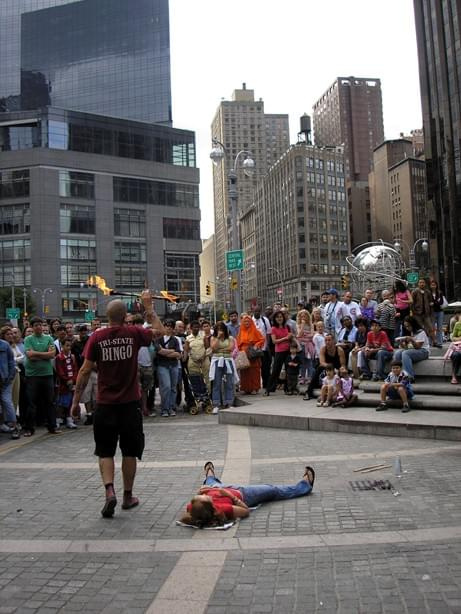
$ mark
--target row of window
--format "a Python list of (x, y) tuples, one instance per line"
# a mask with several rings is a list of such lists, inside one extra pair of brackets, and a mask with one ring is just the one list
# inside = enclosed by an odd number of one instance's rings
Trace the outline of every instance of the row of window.
[(30, 233), (30, 210), (28, 202), (15, 205), (8, 205), (0, 207), (0, 235), (13, 235), (26, 233)]
[(118, 177), (114, 177), (113, 183), (114, 189), (114, 202), (127, 202), (149, 204), (160, 206), (170, 206), (190, 208), (199, 208), (199, 193), (197, 185), (187, 184), (178, 184), (159, 181), (155, 181)]
[(30, 188), (30, 174), (28, 169), (20, 169), (22, 170), (4, 171), (0, 171), (0, 199), (13, 198), (17, 198), (29, 196)]

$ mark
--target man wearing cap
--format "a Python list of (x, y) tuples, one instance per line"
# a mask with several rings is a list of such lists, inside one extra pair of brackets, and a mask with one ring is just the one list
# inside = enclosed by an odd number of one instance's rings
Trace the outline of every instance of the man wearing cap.
[(339, 300), (339, 294), (336, 288), (330, 288), (328, 291), (329, 299), (324, 308), (323, 314), (326, 332), (331, 333), (336, 338), (342, 327), (341, 320), (345, 314), (343, 309), (343, 305)]

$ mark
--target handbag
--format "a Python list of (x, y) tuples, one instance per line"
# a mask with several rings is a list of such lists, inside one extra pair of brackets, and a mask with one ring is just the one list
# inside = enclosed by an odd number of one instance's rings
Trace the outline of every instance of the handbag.
[(262, 358), (264, 354), (264, 350), (254, 347), (256, 346), (250, 346), (248, 350), (248, 357), (251, 361), (258, 358)]
[(236, 356), (235, 359), (235, 363), (236, 367), (238, 370), (242, 370), (246, 369), (250, 367), (250, 363), (247, 354), (243, 351), (239, 351)]

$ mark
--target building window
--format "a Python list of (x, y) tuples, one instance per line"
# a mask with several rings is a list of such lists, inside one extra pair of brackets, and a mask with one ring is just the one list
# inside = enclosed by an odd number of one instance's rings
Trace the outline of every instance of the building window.
[(166, 182), (145, 180), (119, 177), (114, 177), (113, 183), (114, 187), (114, 202), (127, 202), (149, 204), (159, 206), (169, 206), (191, 208), (199, 208), (199, 194), (197, 185), (187, 184), (179, 184)]
[(87, 261), (89, 260), (96, 261), (96, 243), (94, 240), (74, 239), (61, 239), (60, 244), (60, 256), (62, 260), (78, 260)]
[(120, 265), (116, 266), (115, 275), (115, 282), (117, 287), (122, 288), (134, 288), (138, 289), (144, 287), (147, 277), (146, 266)]
[(0, 268), (0, 280), (3, 287), (11, 287), (13, 280), (16, 286), (21, 286), (30, 285), (30, 239), (17, 239), (13, 240), (8, 240), (0, 241), (0, 260), (3, 264)]
[(30, 211), (29, 204), (23, 202), (23, 204), (0, 206), (0, 235), (13, 235), (26, 233), (30, 233)]
[(114, 232), (115, 236), (126, 237), (146, 237), (146, 225), (145, 212), (144, 210), (130, 209), (114, 208)]
[(200, 220), (194, 220), (171, 218), (163, 218), (163, 237), (167, 239), (179, 239), (200, 240)]
[(61, 264), (61, 284), (64, 286), (70, 286), (79, 287), (83, 284), (85, 284), (90, 276), (96, 274), (96, 262), (88, 262), (80, 264), (67, 262)]
[(22, 170), (8, 171), (4, 171), (0, 172), (0, 199), (15, 198), (29, 196), (30, 186), (30, 174), (28, 169), (20, 169)]
[(139, 243), (117, 242), (115, 244), (115, 263), (132, 263), (146, 262), (146, 242)]
[(165, 289), (179, 297), (181, 301), (199, 300), (199, 277), (200, 273), (198, 255), (194, 254), (177, 253), (165, 252)]
[(97, 306), (97, 297), (89, 295), (88, 290), (79, 291), (75, 290), (76, 291), (64, 291), (61, 293), (62, 309), (63, 313), (83, 312), (89, 308), (96, 310)]
[(59, 192), (61, 197), (68, 197), (93, 200), (95, 196), (94, 183), (94, 176), (93, 174), (68, 171), (60, 171), (59, 176)]
[(61, 202), (60, 211), (60, 233), (83, 234), (95, 234), (95, 209), (93, 206), (62, 204)]

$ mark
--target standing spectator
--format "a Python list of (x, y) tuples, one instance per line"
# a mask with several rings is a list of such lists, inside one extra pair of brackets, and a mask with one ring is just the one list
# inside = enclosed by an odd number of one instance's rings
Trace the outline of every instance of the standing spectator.
[[(177, 320), (175, 324), (175, 335), (179, 340), (181, 344), (181, 358), (179, 362), (179, 368), (180, 368), (178, 380), (176, 404), (179, 406), (181, 402), (182, 391), (184, 391), (184, 397), (185, 407), (189, 408), (194, 405), (194, 401), (189, 381), (187, 363), (188, 365), (188, 359), (187, 354), (185, 351), (185, 345), (187, 337), (185, 323), (181, 320)], [(155, 415), (155, 413), (151, 413), (150, 415)], [(205, 381), (208, 381), (207, 376)]]
[(311, 314), (311, 322), (313, 330), (315, 329), (315, 324), (316, 326), (317, 322), (322, 322), (323, 324), (323, 319), (320, 307), (314, 307)]
[[(126, 306), (121, 300), (113, 300), (107, 305), (108, 327), (94, 332), (85, 348), (85, 361), (79, 372), (72, 405), (72, 416), (78, 415), (80, 398), (87, 384), (95, 362), (98, 369), (98, 405), (94, 422), (95, 453), (99, 458), (99, 466), (106, 497), (101, 513), (105, 519), (113, 516), (117, 501), (114, 487), (115, 467), (114, 458), (118, 442), (122, 453), (122, 470), (124, 491), (122, 508), (128, 510), (137, 506), (140, 500), (132, 495), (133, 484), (136, 472), (136, 458), (141, 459), (144, 447), (144, 436), (142, 424), (142, 415), (139, 405), (140, 394), (138, 380), (137, 357), (139, 348), (152, 342), (154, 330), (133, 326), (125, 326)], [(163, 335), (164, 329), (152, 308), (152, 296), (149, 290), (144, 290), (141, 295), (145, 310), (146, 321), (156, 327), (155, 332)]]
[(239, 317), (239, 315), (237, 311), (234, 310), (229, 312), (229, 321), (225, 324), (228, 328), (230, 336), (234, 339), (236, 339), (240, 328)]
[[(96, 364), (94, 364), (89, 376), (87, 385), (81, 396), (80, 400), (85, 406), (86, 416), (84, 425), (89, 426), (93, 424), (93, 415), (96, 409), (97, 387), (98, 383), (97, 378), (97, 369)], [(89, 334), (87, 325), (80, 325), (77, 337), (72, 344), (72, 352), (76, 359), (78, 369), (80, 369), (84, 362), (84, 350), (89, 339)]]
[(43, 319), (34, 316), (31, 320), (33, 334), (25, 338), (24, 343), (26, 356), (25, 367), (29, 406), (27, 412), (24, 436), (29, 437), (34, 435), (37, 415), (37, 409), (40, 404), (44, 405), (47, 421), (47, 428), (50, 434), (57, 434), (61, 432), (56, 428), (56, 409), (54, 401), (54, 381), (52, 360), (55, 356), (56, 352), (52, 336), (43, 333)]
[(67, 320), (64, 324), (67, 338), (72, 342), (73, 342), (75, 337), (74, 332), (74, 326), (73, 322)]
[(209, 358), (206, 353), (205, 337), (200, 334), (200, 323), (195, 319), (190, 325), (191, 332), (186, 338), (184, 346), (184, 354), (186, 361), (184, 368), (187, 369), (189, 375), (193, 393), (190, 398), (186, 398), (186, 403), (188, 407), (194, 406), (196, 399), (200, 399), (206, 396), (209, 385)]
[(410, 309), (413, 302), (412, 296), (405, 283), (401, 280), (396, 280), (393, 288), (394, 298), (394, 303), (396, 310), (396, 319), (395, 336), (400, 336), (404, 334), (403, 327), (403, 322), (406, 317), (410, 315)]
[(238, 375), (232, 355), (235, 343), (233, 338), (229, 334), (229, 327), (223, 322), (217, 322), (214, 328), (214, 332), (211, 341), (211, 362), (209, 376), (210, 381), (212, 381), (212, 390), (213, 414), (217, 414), (222, 401), (224, 408), (228, 408), (233, 403), (234, 395), (234, 387), (238, 380)]
[(425, 279), (419, 279), (417, 288), (412, 293), (412, 297), (413, 301), (412, 306), (412, 314), (418, 325), (422, 329), (426, 332), (427, 336), (432, 338), (433, 342), (435, 342), (435, 338), (432, 325), (433, 317), (433, 300), (431, 292), (427, 288)]
[(296, 341), (292, 340), (290, 344), (290, 350), (285, 362), (286, 382), (286, 394), (290, 395), (297, 394), (298, 390), (298, 381), (301, 365), (302, 367), (302, 359), (301, 359), (298, 345)]
[(396, 310), (392, 298), (392, 293), (388, 290), (383, 290), (381, 295), (383, 300), (378, 306), (375, 313), (375, 317), (380, 323), (382, 329), (387, 335), (392, 346), (394, 340), (396, 316)]
[(441, 348), (443, 344), (443, 321), (444, 313), (443, 309), (447, 304), (447, 300), (439, 288), (436, 280), (430, 280), (430, 291), (432, 295), (433, 311), (433, 327), (435, 330), (435, 346)]
[(55, 338), (54, 343), (56, 350), (56, 354), (59, 354), (62, 350), (64, 341), (68, 338), (67, 333), (65, 326), (61, 324), (55, 327)]
[(321, 293), (319, 307), (321, 314), (323, 320), (325, 320), (325, 310), (326, 306), (330, 300), (330, 295), (328, 291)]
[(314, 367), (316, 368), (318, 365), (320, 354), (320, 350), (325, 344), (324, 325), (323, 321), (320, 321), (315, 324), (315, 333), (313, 337), (313, 342), (315, 350), (314, 361)]
[(16, 365), (13, 352), (9, 342), (12, 341), (12, 333), (10, 327), (3, 327), (0, 331), (0, 397), (3, 413), (3, 423), (0, 427), (0, 430), (11, 434), (12, 439), (19, 439), (19, 430), (17, 424), (16, 413), (12, 397), (13, 382), (17, 374)]
[(329, 296), (329, 301), (325, 306), (323, 316), (326, 332), (336, 336), (342, 328), (341, 321), (343, 314), (342, 303), (338, 300), (339, 293), (335, 288), (331, 288), (328, 290)]
[(91, 321), (90, 325), (91, 329), (90, 335), (94, 333), (97, 330), (101, 328), (101, 321), (99, 318), (95, 318)]
[(365, 347), (361, 353), (362, 356), (361, 367), (363, 374), (363, 379), (370, 379), (371, 375), (369, 364), (369, 359), (375, 359), (377, 362), (376, 373), (372, 376), (374, 381), (384, 380), (386, 376), (385, 371), (385, 365), (386, 361), (391, 359), (393, 355), (393, 348), (385, 331), (382, 330), (379, 320), (371, 320), (371, 329), (367, 335), (367, 341)]
[(274, 324), (271, 330), (271, 335), (272, 341), (275, 347), (275, 351), (274, 360), (271, 373), (267, 387), (265, 392), (265, 396), (269, 396), (270, 393), (275, 391), (282, 368), (289, 353), (290, 342), (294, 335), (287, 326), (285, 314), (280, 310), (275, 312), (273, 318)]
[(375, 292), (374, 290), (369, 288), (370, 289), (366, 289), (364, 295), (368, 302), (368, 307), (373, 309), (374, 313), (376, 309), (378, 304), (374, 297), (375, 297)]
[(174, 323), (171, 319), (164, 322), (165, 334), (155, 340), (155, 344), (157, 360), (157, 371), (162, 408), (161, 413), (162, 417), (176, 416), (176, 390), (179, 370), (178, 367), (178, 361), (181, 356), (180, 344), (178, 340), (174, 335)]
[(362, 317), (366, 318), (369, 323), (373, 318), (374, 320), (374, 314), (375, 310), (373, 306), (369, 306), (369, 302), (365, 295), (363, 296), (360, 301), (360, 305), (361, 313)]
[(263, 355), (261, 361), (261, 370), (262, 384), (263, 388), (266, 388), (270, 374), (272, 357), (269, 345), (270, 343), (271, 325), (269, 319), (265, 316), (261, 315), (261, 307), (257, 306), (254, 310), (253, 315), (253, 320), (256, 326), (256, 327), (263, 336), (265, 340), (263, 348)]
[(265, 338), (257, 328), (251, 317), (244, 313), (241, 318), (240, 329), (236, 340), (238, 351), (243, 351), (247, 354), (250, 364), (248, 368), (241, 371), (239, 376), (240, 378), (240, 389), (245, 393), (250, 394), (257, 393), (261, 386), (261, 357), (251, 357), (252, 348), (262, 351), (265, 344)]
[(272, 321), (274, 310), (273, 312), (273, 308), (270, 304), (269, 306), (266, 306), (264, 313), (265, 316), (271, 324), (272, 327)]
[(353, 324), (352, 320), (350, 316), (347, 315), (342, 318), (342, 322), (343, 326), (338, 334), (338, 338), (337, 345), (343, 349), (345, 355), (346, 363), (347, 365), (350, 352), (354, 349), (357, 332), (357, 328)]
[[(151, 412), (148, 410), (147, 401), (150, 393), (154, 385), (154, 369), (155, 347), (153, 342), (148, 346), (143, 346), (138, 349), (138, 374), (141, 393), (141, 409), (144, 417), (155, 416), (155, 411)], [(133, 325), (144, 328), (144, 317), (140, 314), (134, 314)]]
[(303, 398), (303, 400), (311, 400), (313, 397), (313, 391), (320, 386), (320, 378), (328, 364), (332, 364), (337, 371), (342, 366), (346, 367), (346, 361), (343, 349), (341, 347), (337, 347), (334, 336), (330, 333), (325, 333), (325, 345), (320, 349), (319, 363)]
[(403, 369), (408, 376), (411, 382), (414, 382), (415, 378), (413, 363), (428, 359), (429, 357), (429, 340), (425, 331), (414, 317), (407, 316), (404, 321), (404, 327), (409, 334), (404, 337), (399, 338), (401, 349), (394, 354), (394, 360), (402, 362)]
[(62, 345), (61, 352), (55, 357), (55, 368), (57, 377), (58, 389), (57, 402), (58, 410), (62, 413), (62, 417), (65, 421), (67, 429), (75, 429), (77, 428), (70, 413), (75, 386), (77, 379), (78, 369), (75, 357), (71, 352), (72, 341), (66, 338)]
[(352, 300), (352, 294), (350, 291), (346, 291), (343, 296), (342, 309), (343, 317), (347, 315), (351, 318), (353, 324), (355, 324), (355, 320), (361, 315), (361, 310), (359, 304), (355, 301)]
[[(19, 372), (19, 399), (18, 403), (19, 421), (20, 425), (24, 425), (28, 406), (27, 395), (27, 389), (26, 384), (24, 362), (25, 364), (25, 349), (20, 329), (17, 327), (13, 327), (12, 330), (14, 342), (14, 346), (12, 346), (13, 352), (15, 355), (16, 366)], [(13, 383), (13, 404), (15, 401), (15, 389)]]
[(58, 327), (62, 325), (61, 319), (57, 318), (53, 320), (52, 319), (50, 326), (50, 332), (54, 339), (56, 339), (58, 335), (57, 334)]
[(313, 374), (314, 370), (313, 362), (315, 355), (315, 347), (313, 343), (313, 338), (314, 334), (312, 329), (310, 313), (305, 309), (298, 311), (297, 318), (297, 333), (296, 337), (301, 350), (300, 355), (301, 362), (300, 375), (300, 383), (303, 384), (308, 383)]
[(282, 313), (284, 313), (286, 320), (286, 326), (290, 329), (291, 333), (295, 336), (297, 335), (297, 325), (296, 321), (292, 319), (290, 315), (287, 307), (286, 306), (281, 308)]

